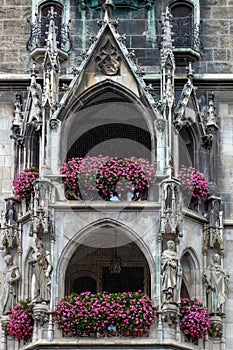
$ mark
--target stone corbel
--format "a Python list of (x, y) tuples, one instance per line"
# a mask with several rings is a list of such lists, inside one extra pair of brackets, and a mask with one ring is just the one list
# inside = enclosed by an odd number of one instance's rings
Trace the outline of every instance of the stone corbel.
[(222, 316), (215, 315), (211, 315), (210, 318), (211, 326), (209, 332), (210, 336), (216, 338), (216, 337), (221, 338), (223, 333), (223, 321), (221, 317)]
[(164, 119), (160, 118), (161, 119), (157, 119), (155, 122), (156, 129), (161, 133), (163, 133), (165, 130), (166, 121)]

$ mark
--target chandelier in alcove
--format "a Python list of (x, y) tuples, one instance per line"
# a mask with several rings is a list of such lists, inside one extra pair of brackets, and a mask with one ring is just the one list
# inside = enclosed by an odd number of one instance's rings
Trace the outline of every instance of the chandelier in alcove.
[(116, 232), (114, 229), (114, 241), (115, 239), (114, 246), (114, 255), (111, 261), (110, 265), (109, 270), (111, 274), (119, 274), (121, 272), (122, 264), (121, 258), (118, 256), (117, 256), (116, 239)]

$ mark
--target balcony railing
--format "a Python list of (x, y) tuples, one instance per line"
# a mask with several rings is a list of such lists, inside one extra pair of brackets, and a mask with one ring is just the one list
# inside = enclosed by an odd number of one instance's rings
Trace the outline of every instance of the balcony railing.
[[(31, 28), (30, 32), (30, 36), (26, 46), (28, 51), (31, 52), (36, 49), (39, 48), (45, 48), (47, 43), (48, 27), (48, 19), (43, 17), (40, 21), (37, 16), (35, 23), (33, 23), (29, 22)], [(69, 53), (72, 49), (72, 44), (70, 36), (69, 25), (62, 24), (60, 23), (56, 23), (56, 29), (57, 47), (64, 52)]]

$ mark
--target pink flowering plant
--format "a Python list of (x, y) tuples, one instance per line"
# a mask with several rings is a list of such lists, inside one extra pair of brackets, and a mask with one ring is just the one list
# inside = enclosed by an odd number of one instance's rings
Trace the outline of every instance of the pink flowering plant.
[(155, 183), (156, 177), (154, 165), (147, 160), (143, 158), (138, 158), (132, 157), (130, 158), (112, 158), (108, 159), (106, 163), (99, 169), (96, 180), (96, 185), (98, 190), (102, 195), (104, 197), (108, 197), (116, 192), (126, 193), (129, 191), (133, 190), (134, 193), (138, 192), (146, 194), (150, 185)]
[(65, 174), (65, 178), (64, 182), (68, 193), (72, 193), (74, 198), (78, 198), (83, 199), (90, 197), (90, 194), (96, 191), (96, 177), (99, 170), (102, 165), (104, 165), (108, 158), (100, 155), (95, 157), (88, 156), (84, 158), (73, 158), (64, 163), (61, 169), (61, 174)]
[(147, 335), (152, 324), (156, 318), (156, 312), (157, 308), (152, 306), (152, 302), (149, 297), (144, 294), (140, 291), (136, 292), (112, 293), (101, 293), (93, 294), (90, 292), (84, 292), (80, 294), (72, 294), (59, 301), (53, 313), (55, 321), (62, 331), (64, 336), (80, 336), (84, 335), (94, 337), (99, 337), (107, 335), (110, 329), (116, 329), (117, 334), (124, 336), (130, 335), (132, 336)]
[(182, 298), (180, 306), (180, 315), (181, 313), (180, 322), (180, 327), (183, 333), (187, 336), (196, 339), (200, 338), (205, 339), (206, 336), (210, 327), (210, 318), (208, 309), (204, 307), (202, 303), (196, 298)]
[(73, 158), (64, 163), (61, 169), (61, 174), (65, 174), (65, 180), (64, 180), (67, 192), (72, 193), (73, 197), (82, 199), (89, 198), (91, 192), (98, 192), (101, 197), (105, 199), (108, 199), (118, 191), (122, 193), (132, 190), (135, 192), (147, 192), (149, 185), (155, 183), (156, 179), (154, 165), (147, 160), (142, 158), (137, 158), (133, 157), (129, 158), (112, 158), (100, 155), (96, 157)]
[(16, 200), (20, 201), (25, 198), (28, 200), (30, 200), (31, 195), (34, 194), (34, 189), (33, 184), (36, 179), (38, 179), (39, 175), (38, 169), (34, 167), (30, 168), (27, 168), (20, 172), (18, 176), (14, 179), (12, 184), (13, 186), (13, 192), (15, 196)]
[(9, 316), (10, 320), (8, 324), (7, 332), (11, 335), (17, 339), (23, 339), (25, 343), (26, 342), (30, 340), (32, 336), (33, 330), (34, 321), (33, 318), (33, 310), (34, 304), (29, 301), (31, 300), (27, 299), (21, 301), (15, 305), (11, 312)]
[(191, 192), (191, 196), (196, 199), (198, 200), (206, 198), (209, 194), (208, 181), (202, 173), (191, 166), (189, 167), (182, 165), (180, 170), (178, 174), (178, 181), (180, 181), (183, 190), (187, 190)]

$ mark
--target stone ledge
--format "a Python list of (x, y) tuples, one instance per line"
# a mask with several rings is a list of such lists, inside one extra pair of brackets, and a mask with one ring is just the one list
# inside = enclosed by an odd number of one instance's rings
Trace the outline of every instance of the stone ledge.
[(156, 341), (156, 339), (150, 338), (133, 338), (128, 339), (116, 338), (86, 339), (81, 338), (71, 339), (63, 338), (61, 339), (56, 339), (51, 342), (44, 340), (37, 341), (36, 343), (31, 343), (20, 348), (22, 350), (52, 350), (56, 349), (63, 350), (71, 349), (75, 350), (80, 349), (99, 349), (110, 350), (114, 349), (125, 350), (130, 350), (134, 348), (138, 350), (143, 349), (150, 350), (148, 349), (164, 350), (162, 349), (173, 350), (191, 350), (198, 349), (198, 347), (191, 344), (183, 343), (179, 343), (175, 341), (169, 340), (163, 342), (162, 344)]

